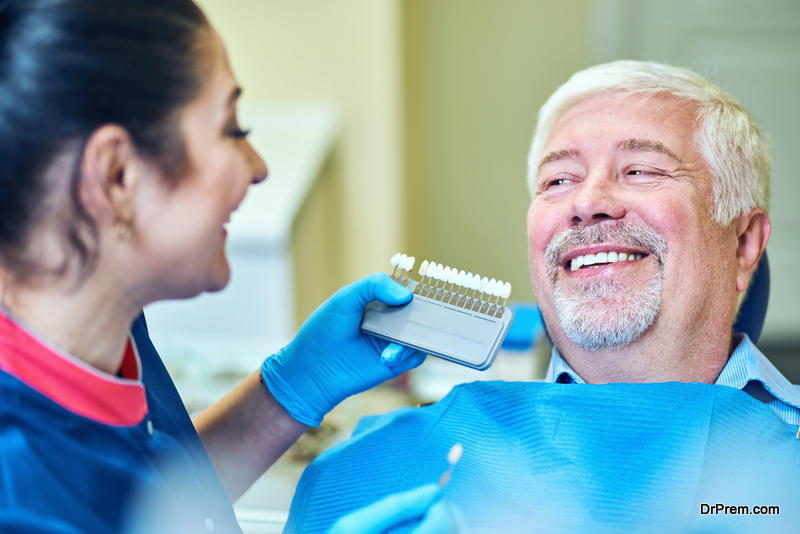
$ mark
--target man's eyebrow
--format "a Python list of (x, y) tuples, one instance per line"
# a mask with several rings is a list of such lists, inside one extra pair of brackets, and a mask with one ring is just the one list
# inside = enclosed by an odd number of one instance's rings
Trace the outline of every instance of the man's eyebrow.
[(538, 167), (539, 171), (545, 165), (552, 162), (568, 159), (573, 159), (579, 157), (579, 151), (572, 149), (567, 149), (565, 150), (559, 150), (548, 153), (541, 161)]
[(634, 151), (641, 151), (658, 153), (667, 155), (681, 165), (683, 163), (678, 156), (661, 143), (658, 141), (646, 139), (636, 139), (633, 138), (621, 141), (616, 146), (617, 150)]

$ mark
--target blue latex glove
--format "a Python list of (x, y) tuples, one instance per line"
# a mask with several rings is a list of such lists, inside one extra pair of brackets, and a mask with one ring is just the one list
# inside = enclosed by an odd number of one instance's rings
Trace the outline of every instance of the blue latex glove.
[(453, 506), (441, 500), (441, 488), (436, 484), (429, 484), (407, 492), (389, 496), (375, 503), (343, 517), (334, 524), (328, 534), (380, 534), (405, 522), (421, 518), (420, 523), (412, 530), (412, 534), (453, 534), (464, 531), (461, 517)]
[(419, 365), (424, 361), (425, 355), (412, 349), (402, 347), (362, 333), (359, 328), (365, 304), (377, 300), (390, 305), (399, 305), (411, 300), (412, 292), (394, 281), (387, 274), (375, 273), (341, 289), (315, 311), (302, 326), (293, 340), (276, 354), (266, 359), (261, 368), (262, 378), (274, 397), (296, 420), (311, 426), (318, 426), (325, 414), (348, 396), (364, 391)]

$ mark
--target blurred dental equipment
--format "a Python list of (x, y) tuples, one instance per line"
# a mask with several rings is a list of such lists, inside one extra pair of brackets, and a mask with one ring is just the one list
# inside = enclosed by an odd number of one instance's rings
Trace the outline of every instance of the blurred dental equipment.
[(398, 344), (408, 346), (427, 353), (474, 369), (485, 370), (492, 364), (513, 320), (514, 312), (506, 306), (511, 290), (511, 284), (423, 260), (419, 269), (420, 281), (411, 280), (410, 275), (415, 263), (415, 257), (398, 253), (391, 258), (392, 278), (412, 291), (413, 297), (409, 303), (401, 306), (388, 306), (374, 301), (365, 308), (360, 330)]
[(448, 482), (454, 468), (460, 459), (463, 453), (463, 446), (459, 443), (455, 443), (448, 453), (447, 458), (449, 466), (447, 470), (443, 473), (438, 482), (439, 487), (444, 487)]

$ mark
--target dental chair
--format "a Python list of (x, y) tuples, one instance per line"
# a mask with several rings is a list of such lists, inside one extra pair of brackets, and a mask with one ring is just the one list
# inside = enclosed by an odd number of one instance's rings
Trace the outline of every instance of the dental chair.
[(766, 250), (762, 255), (751, 280), (747, 295), (741, 307), (732, 331), (746, 333), (754, 344), (758, 341), (762, 330), (766, 314), (769, 296), (770, 284), (770, 275)]

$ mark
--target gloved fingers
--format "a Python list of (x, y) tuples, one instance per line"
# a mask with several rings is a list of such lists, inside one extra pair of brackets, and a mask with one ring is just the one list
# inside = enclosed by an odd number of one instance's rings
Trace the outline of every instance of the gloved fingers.
[(417, 367), (425, 361), (426, 354), (411, 348), (398, 345), (394, 343), (390, 343), (383, 351), (381, 355), (381, 363), (385, 366), (391, 368), (396, 375), (398, 375), (406, 371)]
[(361, 313), (364, 306), (376, 300), (390, 305), (398, 305), (406, 303), (412, 298), (412, 292), (408, 289), (395, 281), (388, 275), (378, 272), (367, 276), (339, 290), (336, 296), (345, 296), (353, 310)]
[(458, 510), (455, 506), (444, 500), (440, 500), (431, 507), (425, 517), (417, 527), (410, 534), (466, 534), (468, 531)]
[(392, 527), (409, 520), (423, 516), (441, 496), (441, 488), (436, 484), (429, 484), (413, 490), (389, 496), (377, 502), (349, 514), (339, 519), (334, 525), (328, 534), (380, 534)]

